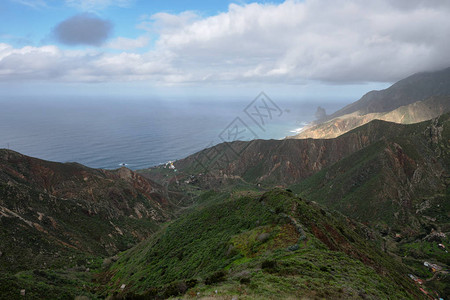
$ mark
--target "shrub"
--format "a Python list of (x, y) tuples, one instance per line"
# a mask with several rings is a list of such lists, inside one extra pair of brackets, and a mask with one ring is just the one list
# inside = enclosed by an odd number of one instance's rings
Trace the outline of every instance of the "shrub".
[(177, 296), (186, 292), (188, 288), (185, 282), (174, 282), (170, 284), (164, 289), (164, 291), (163, 296), (166, 298), (174, 296)]
[(299, 245), (297, 244), (293, 245), (292, 245), (288, 247), (288, 250), (291, 251), (295, 251), (299, 249)]
[(272, 260), (266, 260), (262, 262), (261, 267), (263, 269), (275, 269), (277, 265), (276, 261)]
[(195, 287), (197, 285), (198, 281), (197, 279), (192, 279), (185, 281), (185, 282), (188, 289)]
[(205, 284), (208, 285), (209, 285), (224, 281), (225, 279), (226, 274), (225, 271), (221, 270), (219, 271), (218, 271), (209, 276), (205, 279)]
[(243, 284), (250, 284), (251, 280), (251, 279), (247, 277), (244, 277), (240, 279), (240, 283)]

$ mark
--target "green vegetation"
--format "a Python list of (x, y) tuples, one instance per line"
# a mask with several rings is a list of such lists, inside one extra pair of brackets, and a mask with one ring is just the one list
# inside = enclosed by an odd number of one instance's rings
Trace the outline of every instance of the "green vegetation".
[[(380, 160), (383, 153), (383, 149), (387, 146), (385, 142), (381, 141), (376, 143), (341, 160), (330, 167), (326, 168), (297, 184), (290, 186), (293, 191), (308, 199), (315, 201), (324, 205), (331, 209), (335, 209), (360, 221), (369, 222), (382, 221), (387, 224), (392, 225), (394, 221), (393, 216), (398, 209), (396, 204), (379, 197), (375, 191), (379, 190), (379, 184), (385, 180)], [(367, 211), (372, 211), (368, 215)]]
[(0, 299), (25, 299), (20, 293), (24, 290), (26, 299), (73, 299), (78, 296), (85, 296), (89, 299), (96, 299), (94, 285), (92, 281), (92, 275), (100, 270), (102, 260), (97, 258), (92, 258), (86, 261), (90, 264), (84, 262), (89, 269), (87, 269), (83, 266), (77, 266), (68, 268), (54, 269), (47, 269), (41, 270), (37, 269), (28, 271), (21, 271), (14, 275), (8, 274), (0, 274)]
[(233, 197), (211, 192), (204, 197), (201, 205), (191, 209), (152, 238), (123, 253), (117, 262), (99, 276), (108, 282), (107, 288), (101, 291), (102, 295), (110, 294), (147, 297), (194, 296), (198, 293), (205, 296), (218, 294), (223, 295), (239, 295), (244, 298), (279, 297), (294, 298), (302, 296), (346, 299), (364, 297), (407, 299), (420, 296), (420, 292), (403, 273), (408, 271), (387, 255), (378, 250), (377, 246), (364, 238), (365, 227), (353, 222), (349, 223), (345, 217), (327, 212), (315, 204), (297, 198), (290, 192), (275, 190), (258, 196)]
[[(442, 187), (449, 184), (444, 177), (433, 175), (437, 172), (441, 172), (447, 168), (449, 156), (446, 152), (450, 136), (444, 131), (438, 142), (434, 144), (427, 140), (426, 133), (431, 130), (429, 121), (418, 124), (398, 127), (400, 125), (393, 126), (401, 130), (392, 137), (373, 143), (361, 150), (349, 155), (336, 163), (297, 183), (290, 186), (293, 191), (308, 199), (318, 202), (331, 209), (335, 209), (351, 217), (363, 222), (367, 222), (375, 225), (395, 227), (404, 232), (420, 230), (420, 222), (415, 214), (415, 209), (423, 205), (424, 199), (431, 199), (434, 204), (426, 211), (429, 217), (445, 218), (449, 203), (441, 195), (446, 192)], [(437, 125), (447, 128), (449, 114), (443, 116)], [(433, 159), (437, 153), (441, 152), (438, 158), (444, 166), (435, 163)], [(361, 129), (355, 129), (350, 135)]]

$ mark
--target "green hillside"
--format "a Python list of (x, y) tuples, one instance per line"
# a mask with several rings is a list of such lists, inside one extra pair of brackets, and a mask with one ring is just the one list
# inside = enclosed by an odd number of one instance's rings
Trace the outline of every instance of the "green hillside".
[[(290, 188), (302, 196), (320, 203), (328, 208), (337, 210), (357, 220), (370, 224), (378, 231), (383, 234), (387, 249), (398, 256), (403, 257), (402, 261), (413, 268), (415, 273), (425, 278), (431, 278), (433, 274), (422, 265), (426, 261), (436, 263), (446, 271), (450, 267), (450, 254), (437, 246), (440, 244), (448, 245), (450, 241), (448, 234), (450, 227), (450, 176), (448, 172), (450, 165), (450, 134), (448, 114), (436, 120), (408, 126), (408, 130), (400, 136), (385, 139), (369, 146), (324, 169)], [(444, 295), (450, 295), (450, 278), (447, 273), (438, 273), (428, 284)]]
[(393, 225), (396, 221), (412, 230), (416, 221), (408, 219), (408, 215), (417, 209), (426, 200), (435, 199), (435, 206), (439, 205), (441, 212), (436, 215), (445, 215), (445, 211), (448, 200), (448, 186), (450, 178), (447, 172), (450, 166), (450, 121), (447, 114), (433, 122), (425, 122), (418, 124), (405, 126), (405, 130), (399, 135), (388, 137), (350, 155), (297, 184), (290, 186), (293, 190), (308, 198), (364, 222), (373, 222), (382, 221), (389, 225)]
[(104, 259), (130, 248), (158, 231), (161, 225), (172, 218), (177, 208), (169, 199), (175, 199), (173, 194), (169, 194), (159, 185), (125, 168), (113, 171), (92, 169), (75, 163), (63, 164), (36, 159), (8, 150), (0, 150), (0, 299), (23, 299), (19, 292), (24, 289), (28, 299), (72, 299), (79, 295), (95, 296), (90, 290), (92, 275), (100, 270)]
[(170, 224), (157, 235), (121, 255), (118, 261), (98, 277), (100, 281), (106, 283), (107, 288), (101, 291), (104, 296), (114, 294), (118, 297), (141, 298), (190, 297), (198, 295), (206, 297), (225, 297), (239, 294), (239, 299), (282, 298), (294, 299), (302, 297), (344, 299), (365, 297), (376, 299), (391, 297), (398, 299), (422, 298), (422, 294), (407, 276), (407, 269), (380, 250), (378, 237), (369, 229), (339, 214), (331, 214), (316, 204), (300, 199), (290, 192), (275, 190), (260, 195), (253, 193), (222, 194), (210, 192), (207, 199)]

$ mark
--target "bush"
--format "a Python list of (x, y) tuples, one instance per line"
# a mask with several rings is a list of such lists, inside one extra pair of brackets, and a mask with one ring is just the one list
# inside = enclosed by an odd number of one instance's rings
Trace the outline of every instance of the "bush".
[(186, 292), (188, 288), (185, 282), (174, 282), (170, 284), (164, 289), (163, 297), (167, 298), (174, 296), (177, 296)]
[(263, 269), (275, 269), (277, 265), (276, 261), (272, 260), (266, 260), (262, 262), (261, 267)]
[(240, 283), (243, 284), (250, 284), (251, 280), (251, 279), (247, 277), (244, 277), (240, 279)]
[(142, 295), (142, 298), (135, 298), (138, 299), (153, 299), (157, 297), (159, 290), (155, 287), (153, 287), (149, 289)]
[(295, 244), (288, 247), (289, 252), (290, 251), (295, 251), (299, 249), (300, 248), (298, 244)]
[(195, 287), (197, 285), (198, 281), (197, 279), (192, 279), (185, 281), (185, 282), (188, 289)]
[(226, 272), (222, 270), (221, 270), (219, 271), (218, 271), (209, 276), (205, 279), (205, 284), (208, 285), (209, 285), (221, 282), (225, 280)]

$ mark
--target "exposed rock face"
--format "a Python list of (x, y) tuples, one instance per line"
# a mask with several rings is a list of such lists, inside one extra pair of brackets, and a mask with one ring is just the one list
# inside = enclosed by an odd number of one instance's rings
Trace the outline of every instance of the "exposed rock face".
[(8, 150), (0, 150), (0, 247), (5, 254), (0, 264), (10, 269), (13, 264), (19, 268), (22, 263), (30, 266), (39, 253), (47, 258), (36, 259), (36, 263), (53, 263), (53, 259), (70, 250), (84, 253), (111, 254), (129, 247), (134, 243), (148, 237), (158, 228), (158, 224), (171, 219), (174, 206), (165, 195), (168, 195), (161, 186), (126, 168), (112, 171), (91, 169), (76, 163), (63, 164), (36, 159)]

